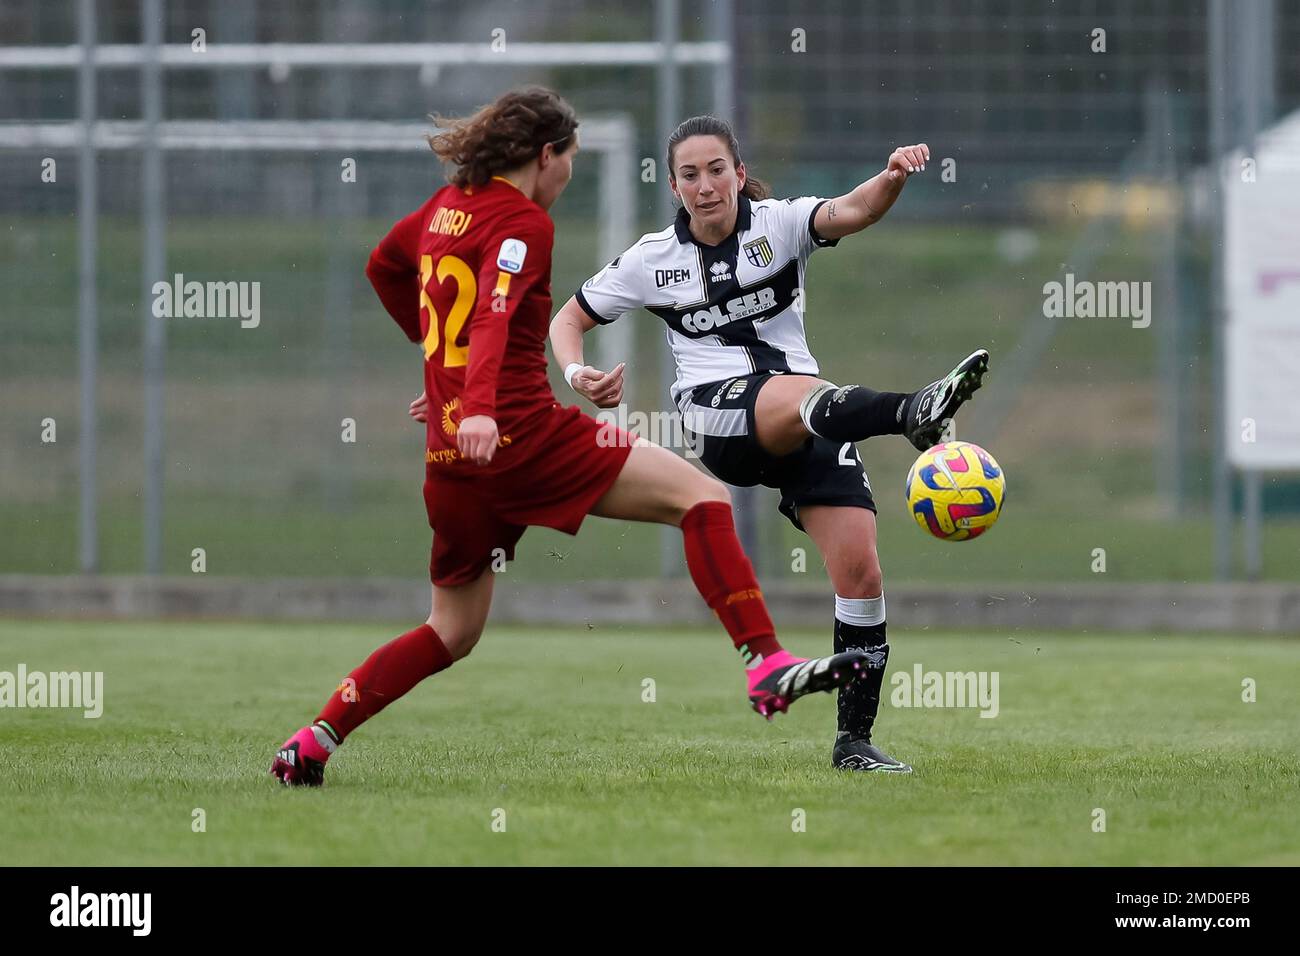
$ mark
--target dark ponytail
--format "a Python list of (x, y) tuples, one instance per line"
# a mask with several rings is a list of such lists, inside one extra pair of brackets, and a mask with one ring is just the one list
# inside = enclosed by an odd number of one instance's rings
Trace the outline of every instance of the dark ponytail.
[[(669, 137), (667, 147), (667, 163), (670, 177), (675, 181), (674, 155), (676, 147), (687, 138), (698, 135), (717, 136), (728, 146), (735, 168), (741, 164), (739, 144), (731, 125), (724, 120), (710, 115), (703, 115), (690, 118), (680, 124)], [(752, 176), (747, 175), (746, 182), (740, 193), (751, 200), (759, 200), (771, 197), (771, 191), (767, 184)]]

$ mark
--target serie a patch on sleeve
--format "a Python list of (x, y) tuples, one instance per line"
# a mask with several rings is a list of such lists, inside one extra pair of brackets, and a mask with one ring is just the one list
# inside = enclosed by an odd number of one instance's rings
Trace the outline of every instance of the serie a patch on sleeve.
[(500, 270), (514, 274), (518, 274), (522, 270), (527, 254), (527, 244), (521, 240), (513, 238), (508, 238), (503, 241), (498, 254), (497, 265)]

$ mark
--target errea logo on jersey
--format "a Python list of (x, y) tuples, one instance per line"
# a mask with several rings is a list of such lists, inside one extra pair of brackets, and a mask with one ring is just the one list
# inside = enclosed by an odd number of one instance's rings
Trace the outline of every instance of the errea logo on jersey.
[(497, 259), (497, 265), (499, 269), (514, 274), (521, 272), (527, 253), (527, 245), (521, 240), (513, 238), (507, 238), (501, 245)]

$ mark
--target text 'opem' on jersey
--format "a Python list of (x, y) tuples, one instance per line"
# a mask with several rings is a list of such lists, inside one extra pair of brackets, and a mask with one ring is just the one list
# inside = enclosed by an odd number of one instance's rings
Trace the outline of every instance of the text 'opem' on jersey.
[(678, 373), (671, 393), (675, 404), (685, 389), (763, 370), (815, 374), (819, 371), (805, 340), (803, 291), (806, 262), (815, 248), (837, 244), (819, 237), (812, 226), (814, 214), (826, 200), (814, 197), (752, 201), (738, 195), (736, 229), (717, 246), (702, 245), (690, 234), (688, 213), (681, 209), (672, 227), (643, 237), (583, 285), (575, 297), (593, 320), (604, 325), (641, 306), (663, 319)]

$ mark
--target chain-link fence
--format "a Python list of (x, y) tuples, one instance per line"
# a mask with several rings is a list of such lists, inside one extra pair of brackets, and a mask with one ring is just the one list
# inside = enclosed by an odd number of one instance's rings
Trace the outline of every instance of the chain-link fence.
[[(947, 546), (922, 536), (902, 507), (901, 482), (914, 453), (901, 439), (876, 438), (860, 446), (880, 509), (881, 556), (889, 580), (1006, 582), (1080, 579), (1185, 580), (1211, 576), (1215, 549), (1210, 512), (1218, 391), (1213, 373), (1207, 3), (1083, 3), (1066, 10), (1028, 1), (926, 3), (924, 11), (849, 1), (800, 4), (681, 5), (680, 40), (728, 48), (727, 84), (748, 165), (781, 195), (838, 195), (879, 170), (894, 144), (927, 141), (936, 159), (882, 224), (813, 257), (807, 288), (809, 340), (827, 378), (901, 391), (922, 386), (978, 345), (994, 354), (986, 387), (958, 421), (958, 435), (989, 447), (1008, 473), (1007, 513), (979, 545)], [(420, 431), (405, 412), (420, 387), (419, 358), (383, 313), (362, 275), (366, 254), (386, 229), (442, 183), (430, 153), (297, 143), (241, 149), (218, 136), (162, 149), (165, 269), (156, 277), (259, 284), (260, 319), (168, 319), (162, 397), (162, 571), (188, 573), (200, 548), (209, 574), (418, 576), (427, 562)], [(79, 398), (77, 141), (22, 145), (20, 129), (78, 122), (78, 2), (6, 0), (0, 18), (6, 51), (69, 48), (66, 67), (0, 67), (0, 326), (0, 572), (64, 573), (78, 570), (82, 419)], [(633, 156), (620, 171), (587, 153), (558, 206), (553, 292), (557, 306), (607, 258), (598, 224), (611, 187), (631, 192), (627, 238), (661, 226), (663, 175), (647, 176), (647, 160), (662, 157), (653, 64), (265, 65), (212, 69), (196, 61), (162, 68), (163, 119), (225, 124), (311, 121), (417, 123), (430, 113), (462, 114), (516, 83), (541, 82), (559, 89), (582, 113), (630, 123)], [(145, 568), (147, 292), (144, 153), (138, 144), (97, 149), (96, 568), (129, 574)], [(656, 10), (564, 0), (535, 3), (192, 2), (165, 3), (161, 39), (205, 57), (237, 44), (456, 43), (485, 46), (655, 41)], [(527, 579), (658, 575), (662, 540), (653, 529), (592, 520), (577, 539), (531, 530), (511, 572)], [(1261, 122), (1268, 125), (1300, 102), (1300, 6), (1264, 3), (1273, 23)], [(1045, 285), (1068, 281), (1134, 282), (1147, 290), (1148, 315), (1056, 319), (1045, 313)], [(1263, 484), (1265, 576), (1292, 581), (1300, 570), (1300, 485), (1276, 475)], [(665, 409), (660, 321), (643, 312), (627, 318), (630, 408)], [(766, 489), (757, 495), (756, 563), (767, 577), (797, 574), (808, 541), (787, 526)], [(128, 123), (144, 116), (140, 67), (99, 64), (97, 118)], [(719, 103), (718, 69), (698, 60), (679, 68), (677, 97), (683, 117)], [(95, 4), (100, 47), (141, 42), (139, 2)]]

